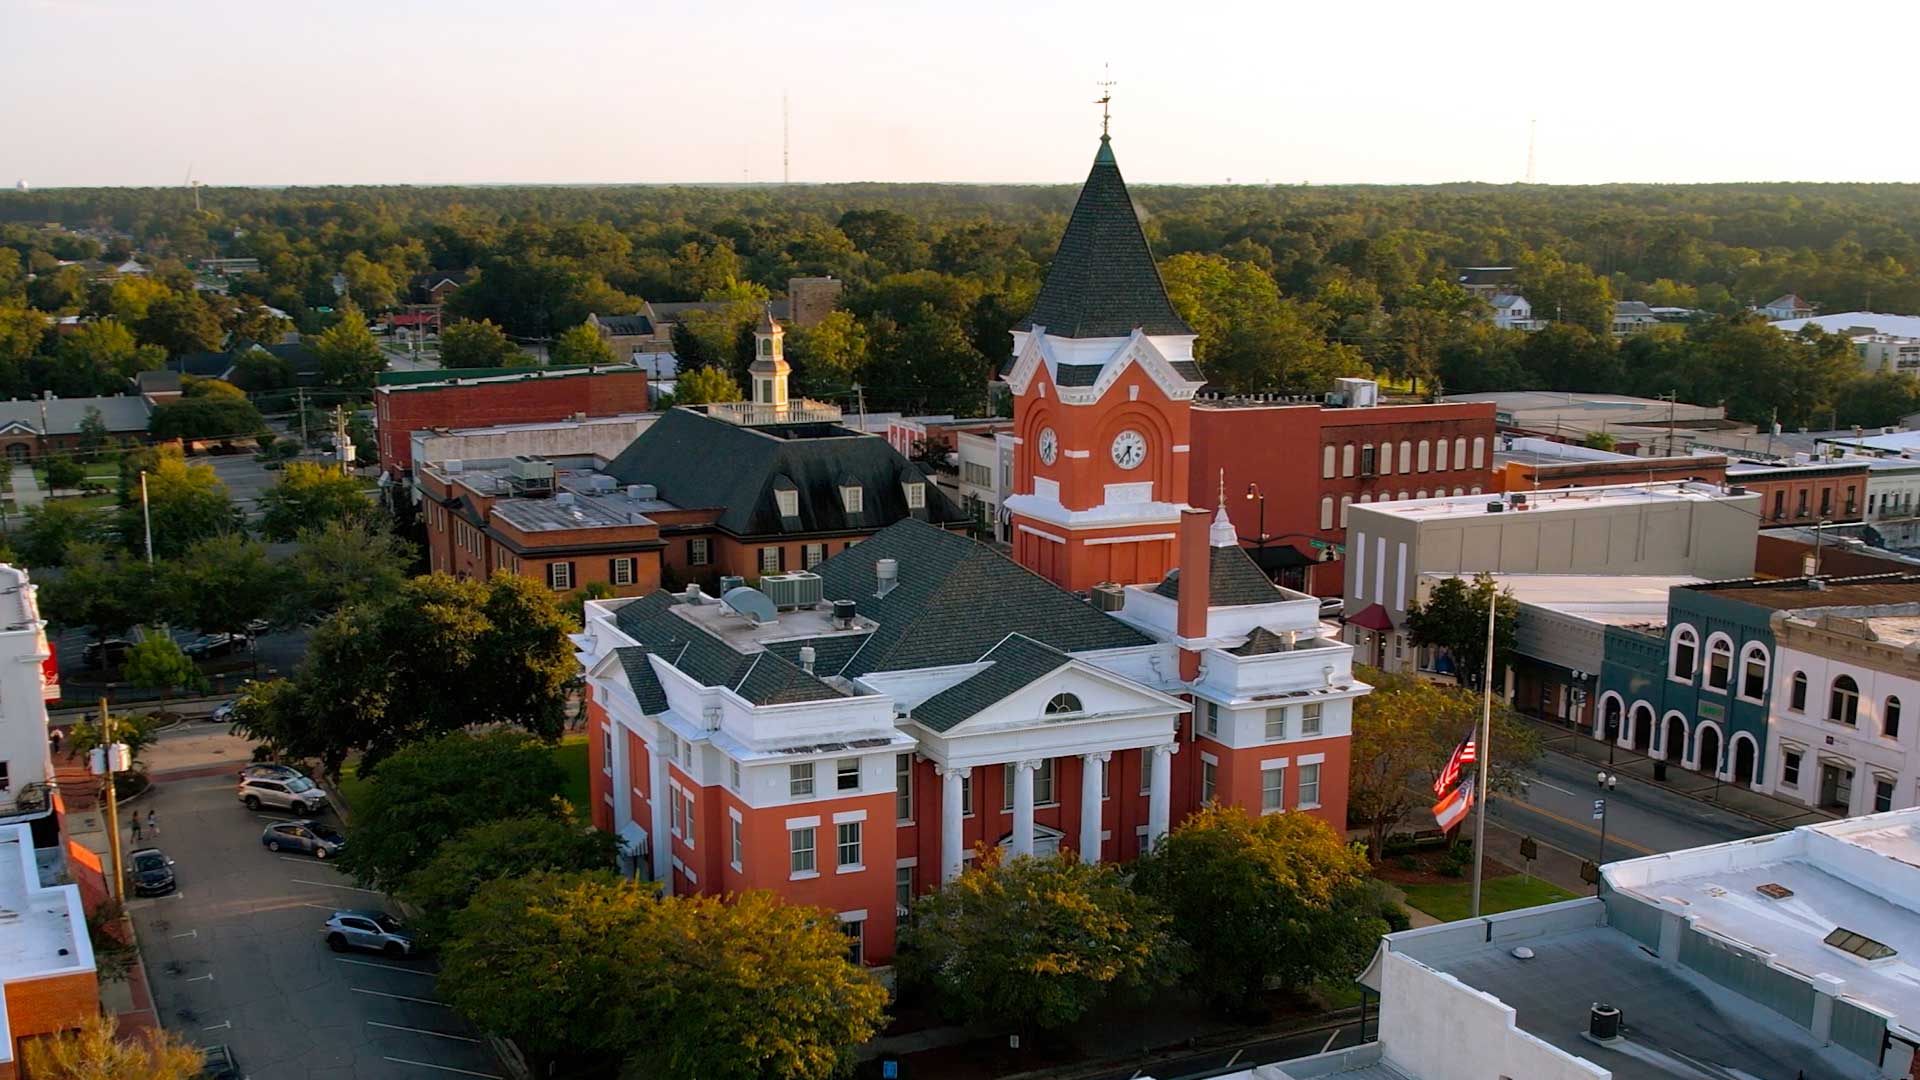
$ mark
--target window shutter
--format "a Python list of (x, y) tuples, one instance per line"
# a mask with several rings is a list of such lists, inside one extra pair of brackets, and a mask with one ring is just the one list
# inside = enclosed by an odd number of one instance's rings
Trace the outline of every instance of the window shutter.
[(619, 560), (610, 558), (608, 561), (607, 574), (607, 580), (610, 585), (617, 585), (618, 581), (617, 566)]
[(567, 563), (568, 589), (578, 588), (579, 584), (576, 563), (570, 561)]

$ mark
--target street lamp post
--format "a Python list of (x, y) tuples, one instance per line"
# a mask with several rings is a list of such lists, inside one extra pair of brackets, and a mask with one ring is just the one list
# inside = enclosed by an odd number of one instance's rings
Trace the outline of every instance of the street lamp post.
[(1264, 526), (1265, 496), (1256, 482), (1248, 482), (1245, 498), (1249, 500), (1257, 500), (1258, 506), (1258, 536), (1255, 542), (1261, 568), (1265, 570), (1264, 550), (1269, 539)]
[(1617, 776), (1600, 770), (1596, 775), (1596, 782), (1603, 795), (1594, 801), (1601, 826), (1599, 850), (1596, 866), (1604, 865), (1608, 825), (1608, 797), (1617, 786)]

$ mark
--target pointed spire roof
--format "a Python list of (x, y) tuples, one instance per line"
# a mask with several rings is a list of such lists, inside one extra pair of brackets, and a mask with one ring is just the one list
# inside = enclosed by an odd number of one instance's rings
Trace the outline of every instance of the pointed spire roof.
[(754, 328), (754, 332), (760, 334), (770, 334), (782, 329), (781, 325), (772, 317), (770, 304), (764, 304)]
[(1149, 334), (1185, 335), (1195, 333), (1173, 309), (1107, 138), (1105, 134), (1031, 313), (1017, 328), (1044, 327), (1048, 334), (1070, 338), (1125, 337), (1138, 328)]

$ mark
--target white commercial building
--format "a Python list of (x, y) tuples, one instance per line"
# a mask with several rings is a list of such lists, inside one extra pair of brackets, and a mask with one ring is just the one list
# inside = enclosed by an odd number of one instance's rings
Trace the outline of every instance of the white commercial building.
[(23, 569), (0, 563), (0, 825), (29, 824), (41, 872), (51, 880), (64, 880), (66, 868), (59, 820), (53, 805), (53, 771), (49, 753), (46, 701), (59, 698), (57, 668), (37, 604), (36, 589)]
[(1756, 788), (1780, 796), (1847, 816), (1920, 806), (1920, 603), (1778, 611), (1770, 619), (1776, 643), (1774, 665), (1784, 677), (1773, 680), (1766, 760), (1773, 766)]
[(1003, 504), (1011, 486), (1013, 439), (1011, 432), (998, 433), (962, 431), (955, 436), (959, 468), (958, 500), (970, 518), (982, 522), (994, 540), (1005, 542), (1008, 538), (1008, 526)]

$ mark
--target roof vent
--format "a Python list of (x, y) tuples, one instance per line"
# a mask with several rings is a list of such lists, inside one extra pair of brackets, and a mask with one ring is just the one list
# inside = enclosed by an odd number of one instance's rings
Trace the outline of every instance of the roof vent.
[(1535, 955), (1534, 951), (1528, 946), (1522, 945), (1516, 947), (1511, 950), (1511, 954), (1517, 959), (1526, 960), (1532, 959)]
[(816, 651), (814, 646), (801, 646), (798, 654), (800, 665), (803, 671), (813, 675), (816, 661)]
[(1825, 944), (1869, 962), (1889, 959), (1897, 954), (1897, 950), (1883, 943), (1842, 927), (1837, 927), (1822, 940)]
[(1505, 511), (1505, 503), (1496, 499), (1488, 502), (1486, 506), (1486, 513), (1501, 513)]
[(684, 601), (688, 604), (697, 606), (705, 601), (700, 586), (696, 583), (689, 583), (684, 592)]
[(1794, 895), (1793, 890), (1777, 883), (1770, 882), (1756, 886), (1756, 891), (1769, 899), (1778, 900), (1789, 898)]
[(1620, 1038), (1622, 1027), (1622, 1015), (1620, 1010), (1606, 1003), (1596, 1003), (1591, 1007), (1589, 1033), (1594, 1040), (1602, 1042), (1611, 1042)]
[(899, 568), (897, 560), (890, 558), (881, 558), (875, 563), (876, 581), (876, 597), (883, 597), (887, 595), (897, 586)]
[(728, 608), (756, 624), (767, 624), (777, 621), (777, 611), (772, 600), (765, 594), (756, 589), (743, 586), (725, 592), (722, 596), (722, 601)]
[(657, 499), (659, 495), (657, 486), (652, 484), (639, 484), (630, 486), (629, 495), (635, 499), (650, 500)]
[(562, 491), (554, 496), (554, 500), (557, 505), (566, 506), (572, 505), (575, 501), (575, 496), (573, 492)]
[(461, 459), (449, 459), (444, 462), (445, 470), (451, 474), (458, 474), (463, 472), (464, 468), (464, 461)]
[(852, 600), (836, 600), (832, 602), (833, 612), (833, 622), (836, 628), (844, 630), (852, 628), (857, 614), (857, 603)]

